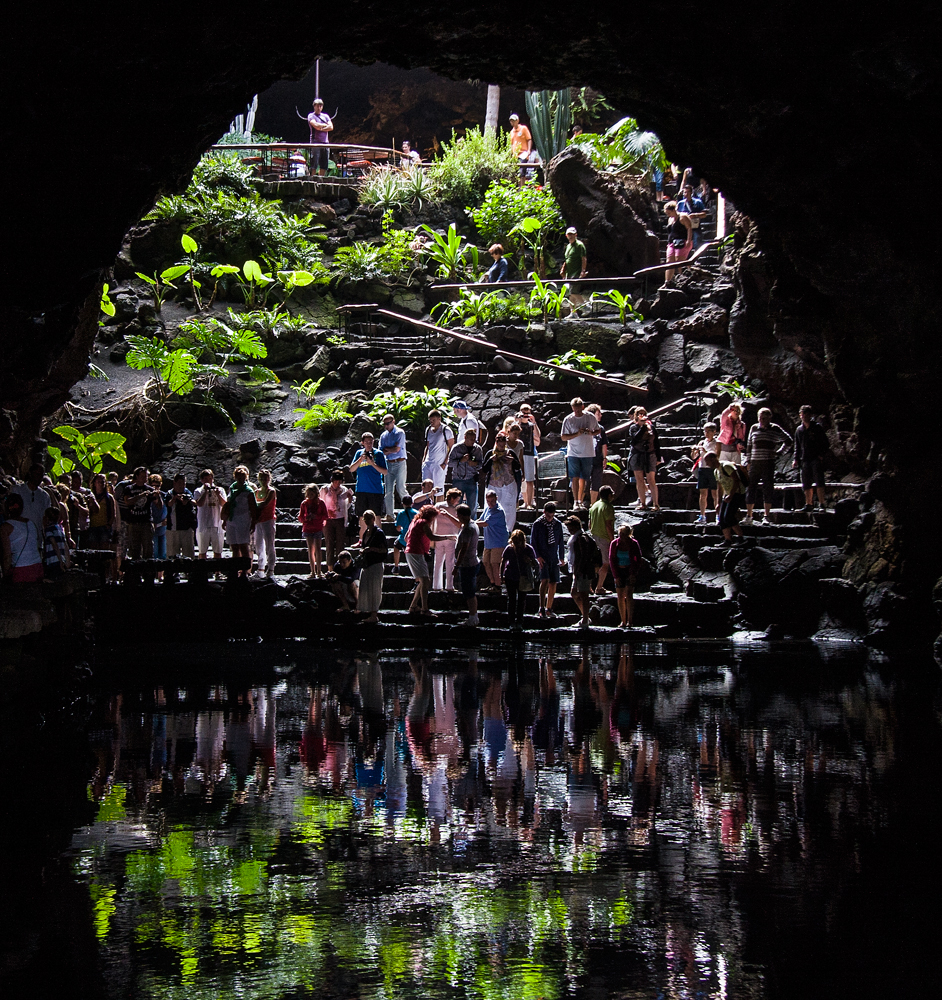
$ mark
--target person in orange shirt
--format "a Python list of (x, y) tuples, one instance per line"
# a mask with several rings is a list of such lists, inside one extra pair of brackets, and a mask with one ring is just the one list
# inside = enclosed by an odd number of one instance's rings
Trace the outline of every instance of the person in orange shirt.
[(528, 163), (533, 149), (533, 142), (531, 133), (528, 127), (520, 123), (519, 116), (515, 113), (510, 115), (510, 144), (522, 165)]

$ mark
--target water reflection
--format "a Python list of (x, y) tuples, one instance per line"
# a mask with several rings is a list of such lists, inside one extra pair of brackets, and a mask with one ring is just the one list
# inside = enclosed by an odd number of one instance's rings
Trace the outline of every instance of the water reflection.
[(96, 822), (73, 838), (73, 867), (88, 886), (109, 987), (116, 996), (205, 997), (359, 996), (363, 997), (766, 996), (775, 949), (757, 944), (771, 918), (801, 935), (858, 875), (861, 845), (890, 822), (891, 799), (883, 787), (896, 759), (895, 691), (873, 671), (855, 671), (851, 680), (791, 689), (754, 680), (729, 651), (694, 654), (689, 664), (625, 646), (597, 654), (504, 660), (497, 654), (404, 659), (346, 658), (272, 687), (131, 693), (109, 700), (93, 738), (98, 763), (88, 793), (100, 805)]

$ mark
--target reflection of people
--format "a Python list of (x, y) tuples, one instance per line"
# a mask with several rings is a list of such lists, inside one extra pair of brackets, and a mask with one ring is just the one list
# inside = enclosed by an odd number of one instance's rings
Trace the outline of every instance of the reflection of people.
[[(323, 110), (323, 101), (318, 97), (313, 100), (313, 111), (307, 117), (310, 133), (310, 142), (316, 144), (327, 144), (330, 138), (329, 134), (334, 128), (331, 118)], [(314, 150), (312, 156), (312, 165), (317, 174), (326, 175), (328, 166), (329, 152), (326, 146), (322, 149)]]

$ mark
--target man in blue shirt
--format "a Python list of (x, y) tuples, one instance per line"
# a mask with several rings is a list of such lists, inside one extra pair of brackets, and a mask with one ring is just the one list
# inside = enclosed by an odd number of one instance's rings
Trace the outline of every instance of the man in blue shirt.
[(486, 506), (477, 524), (484, 529), (484, 547), (483, 560), (491, 587), (501, 590), (500, 568), (503, 552), (509, 541), (509, 535), (506, 524), (505, 512), (499, 504), (496, 490), (488, 489), (485, 494)]
[(387, 461), (382, 451), (373, 447), (374, 439), (372, 433), (366, 432), (361, 437), (361, 448), (355, 454), (349, 470), (356, 473), (355, 499), (357, 516), (362, 517), (365, 510), (371, 510), (378, 515), (382, 515), (384, 503), (384, 488), (383, 481), (387, 471)]
[(537, 555), (540, 566), (540, 583), (539, 588), (540, 608), (539, 617), (555, 618), (552, 609), (556, 590), (561, 578), (560, 569), (566, 562), (567, 548), (564, 538), (563, 525), (556, 517), (556, 504), (548, 501), (543, 510), (543, 516), (535, 521), (531, 530), (530, 543)]
[(705, 207), (702, 200), (694, 195), (693, 186), (688, 184), (683, 187), (683, 197), (677, 201), (677, 213), (690, 216), (693, 226), (693, 247), (695, 248), (701, 244), (698, 229), (701, 219), (709, 217), (709, 212)]
[(386, 520), (391, 522), (394, 518), (396, 492), (402, 499), (406, 494), (407, 462), (406, 439), (404, 430), (396, 425), (394, 415), (386, 414), (383, 418), (384, 430), (379, 439), (379, 448), (385, 457), (387, 468), (385, 479)]

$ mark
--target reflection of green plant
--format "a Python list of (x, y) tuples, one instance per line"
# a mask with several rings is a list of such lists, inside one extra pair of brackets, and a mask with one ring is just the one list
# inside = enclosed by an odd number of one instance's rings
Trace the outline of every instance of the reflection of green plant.
[(451, 401), (446, 389), (424, 387), (423, 390), (396, 389), (378, 394), (368, 403), (368, 414), (371, 419), (379, 421), (385, 413), (392, 413), (398, 421), (417, 427), (423, 427), (427, 422), (429, 412), (433, 409), (440, 409), (445, 415), (451, 411)]
[(571, 305), (571, 301), (568, 296), (569, 288), (568, 283), (558, 287), (555, 282), (543, 282), (537, 274), (531, 274), (530, 278), (535, 282), (535, 286), (530, 293), (530, 305), (531, 313), (541, 313), (545, 324), (550, 316), (559, 319), (563, 306), (567, 304)]
[(652, 132), (641, 131), (635, 119), (625, 116), (603, 134), (585, 133), (577, 137), (573, 144), (583, 150), (599, 169), (613, 168), (614, 172), (624, 172), (640, 175), (649, 175), (655, 170), (665, 171), (669, 163), (658, 136)]
[(80, 465), (90, 473), (96, 473), (102, 470), (104, 457), (108, 456), (123, 465), (127, 460), (124, 448), (126, 438), (117, 432), (95, 432), (85, 435), (75, 428), (67, 425), (62, 425), (53, 429), (53, 433), (66, 441), (71, 449), (73, 457), (64, 456), (62, 449), (49, 445), (47, 451), (54, 461), (52, 473), (54, 477), (73, 470)]
[(501, 242), (508, 254), (517, 248), (518, 242), (511, 234), (520, 222), (529, 217), (538, 219), (542, 224), (544, 241), (550, 244), (562, 237), (565, 224), (554, 197), (549, 190), (532, 183), (518, 184), (505, 180), (491, 184), (480, 207), (468, 210), (483, 241), (487, 244)]
[(643, 320), (643, 316), (636, 312), (628, 295), (622, 293), (616, 289), (612, 289), (605, 293), (596, 292), (591, 295), (591, 301), (597, 301), (608, 300), (618, 307), (619, 315), (619, 320), (624, 327), (628, 315), (639, 321)]
[(305, 407), (294, 408), (294, 412), (302, 415), (295, 421), (293, 426), (300, 429), (312, 431), (324, 426), (335, 425), (347, 422), (351, 419), (352, 415), (349, 410), (347, 401), (336, 398), (329, 398), (323, 403)]
[(451, 143), (443, 143), (443, 154), (428, 170), (430, 180), (437, 187), (441, 201), (474, 206), (480, 204), (490, 184), (499, 179), (514, 180), (518, 173), (519, 166), (516, 156), (510, 147), (507, 133), (483, 132), (477, 128), (471, 128), (459, 139), (453, 131)]
[[(575, 375), (580, 371), (591, 374), (597, 371), (601, 366), (601, 360), (597, 357), (579, 352), (575, 350), (571, 350), (561, 355), (552, 357), (547, 360), (552, 364), (571, 369)], [(549, 376), (550, 380), (561, 377), (561, 373), (551, 370)]]

